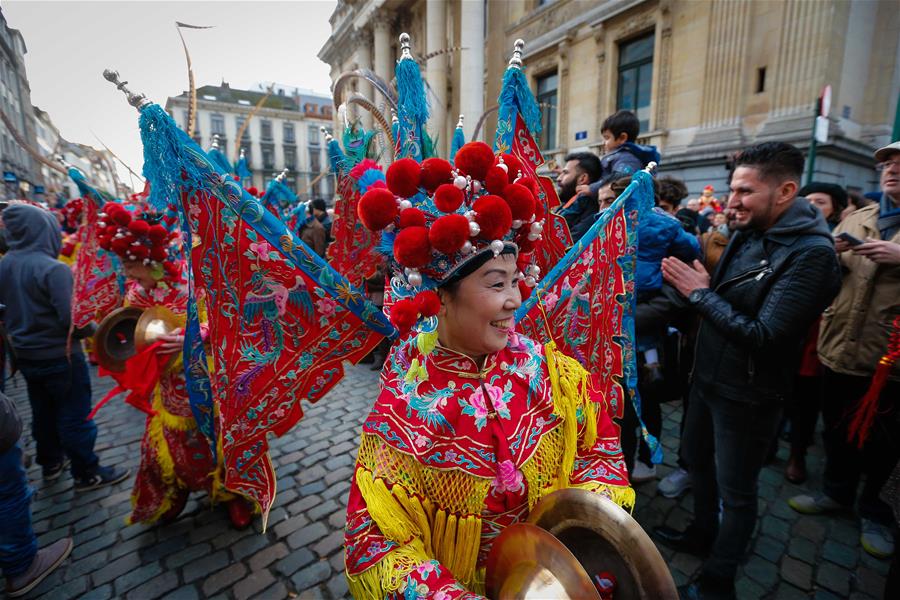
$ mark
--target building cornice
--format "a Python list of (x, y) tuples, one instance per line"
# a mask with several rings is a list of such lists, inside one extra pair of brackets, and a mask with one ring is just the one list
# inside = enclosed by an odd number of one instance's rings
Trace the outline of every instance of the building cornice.
[[(537, 55), (555, 46), (572, 34), (572, 30), (584, 25), (594, 27), (613, 17), (646, 3), (651, 0), (607, 0), (594, 7), (562, 23), (545, 33), (526, 41), (526, 51), (522, 59)], [(554, 4), (548, 4), (525, 16), (506, 30), (507, 35), (511, 35), (543, 18), (547, 17), (551, 14), (550, 9), (554, 8)]]

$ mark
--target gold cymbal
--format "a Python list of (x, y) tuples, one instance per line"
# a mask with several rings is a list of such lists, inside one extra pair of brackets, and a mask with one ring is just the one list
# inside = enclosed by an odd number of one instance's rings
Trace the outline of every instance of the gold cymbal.
[(554, 492), (541, 499), (531, 512), (527, 521), (548, 531), (572, 552), (587, 573), (594, 575), (605, 571), (613, 574), (617, 581), (615, 595), (616, 600), (677, 600), (678, 594), (669, 569), (655, 545), (636, 521), (614, 502), (600, 494), (574, 488)]
[(135, 330), (134, 336), (136, 352), (139, 352), (151, 345), (162, 335), (170, 333), (176, 329), (184, 326), (185, 318), (177, 315), (165, 306), (157, 305), (145, 310), (138, 320)]
[(126, 360), (135, 354), (135, 327), (142, 313), (141, 309), (133, 307), (121, 307), (110, 312), (100, 323), (94, 336), (94, 349), (98, 363), (109, 371), (120, 372), (124, 370), (124, 364)]
[(586, 600), (601, 600), (599, 595), (589, 577), (576, 558), (562, 543), (546, 531), (530, 523), (516, 523), (504, 529), (494, 542), (486, 563), (486, 595), (493, 600), (559, 599)]

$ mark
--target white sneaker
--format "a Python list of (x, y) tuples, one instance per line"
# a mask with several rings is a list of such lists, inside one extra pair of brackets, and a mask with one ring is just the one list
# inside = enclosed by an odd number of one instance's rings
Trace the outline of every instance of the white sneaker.
[(636, 460), (634, 466), (630, 479), (632, 483), (640, 483), (655, 479), (657, 476), (656, 465), (649, 466), (649, 467), (639, 460)]
[(691, 479), (689, 473), (685, 470), (681, 468), (677, 468), (671, 472), (661, 480), (657, 488), (659, 494), (667, 498), (677, 498), (681, 496), (689, 490), (691, 486)]
[(860, 541), (863, 548), (866, 552), (875, 557), (881, 559), (890, 558), (894, 552), (894, 539), (891, 529), (873, 521), (863, 518), (861, 521), (861, 534)]

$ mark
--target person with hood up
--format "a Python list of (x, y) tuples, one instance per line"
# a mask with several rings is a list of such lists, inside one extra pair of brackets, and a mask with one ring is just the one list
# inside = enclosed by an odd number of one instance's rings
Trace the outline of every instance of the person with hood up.
[(595, 198), (601, 187), (623, 177), (629, 177), (637, 171), (646, 167), (649, 162), (660, 163), (660, 155), (655, 146), (649, 145), (640, 145), (635, 143), (640, 131), (640, 121), (634, 113), (624, 110), (620, 110), (606, 118), (601, 127), (601, 132), (604, 142), (604, 154), (600, 160), (601, 171), (599, 179), (589, 185), (589, 194)]
[[(58, 221), (49, 211), (27, 204), (12, 204), (2, 212), (10, 251), (0, 261), (0, 303), (6, 306), (4, 320), (18, 368), (25, 377), (33, 416), (32, 431), (37, 447), (37, 463), (42, 466), (44, 480), (58, 479), (69, 460), (76, 493), (123, 481), (129, 474), (128, 469), (100, 466), (94, 447), (97, 435), (97, 424), (87, 418), (91, 410), (91, 382), (86, 362), (79, 343), (69, 343), (73, 278), (71, 269), (57, 259), (61, 246), (61, 234)], [(76, 331), (72, 337), (76, 339), (88, 332)]]
[(840, 271), (830, 231), (821, 213), (797, 195), (804, 164), (803, 154), (791, 144), (770, 141), (747, 148), (736, 157), (728, 206), (733, 212), (735, 232), (711, 280), (700, 260), (687, 264), (674, 257), (662, 259), (662, 276), (686, 299), (700, 318), (695, 354), (706, 358), (695, 366), (682, 444), (691, 477), (694, 496), (693, 522), (683, 532), (664, 526), (654, 530), (658, 539), (676, 550), (707, 556), (698, 579), (680, 589), (683, 598), (735, 598), (735, 577), (756, 525), (758, 506), (758, 477), (777, 429), (797, 370), (801, 344), (811, 324), (840, 290)]

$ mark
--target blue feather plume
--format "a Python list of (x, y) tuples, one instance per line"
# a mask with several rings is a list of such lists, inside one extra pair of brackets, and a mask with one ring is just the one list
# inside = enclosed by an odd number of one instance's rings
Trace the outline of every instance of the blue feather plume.
[(328, 155), (332, 172), (337, 173), (343, 170), (346, 163), (346, 157), (337, 140), (333, 138), (328, 144)]
[(246, 157), (241, 157), (237, 163), (235, 167), (235, 174), (242, 180), (247, 179), (252, 177), (252, 173), (249, 167)]
[(425, 125), (429, 115), (428, 101), (418, 63), (410, 58), (402, 58), (396, 65), (396, 77), (399, 101), (398, 106), (399, 129), (396, 137), (399, 141), (399, 157), (409, 157), (422, 161), (425, 150), (424, 145)]
[(366, 170), (359, 179), (357, 184), (361, 194), (365, 194), (371, 185), (378, 181), (385, 182), (386, 178), (384, 172), (379, 169), (372, 168)]
[(233, 172), (233, 168), (225, 155), (218, 148), (213, 148), (207, 151), (207, 156), (219, 172), (223, 174), (229, 174)]
[(460, 148), (465, 144), (465, 135), (463, 130), (461, 127), (457, 127), (454, 132), (451, 142), (451, 148), (449, 158), (450, 162), (454, 162), (455, 155)]
[(541, 130), (541, 112), (530, 88), (524, 71), (520, 68), (510, 67), (505, 71), (499, 100), (500, 110), (505, 106), (515, 106), (522, 117), (527, 127), (532, 134), (538, 134)]

